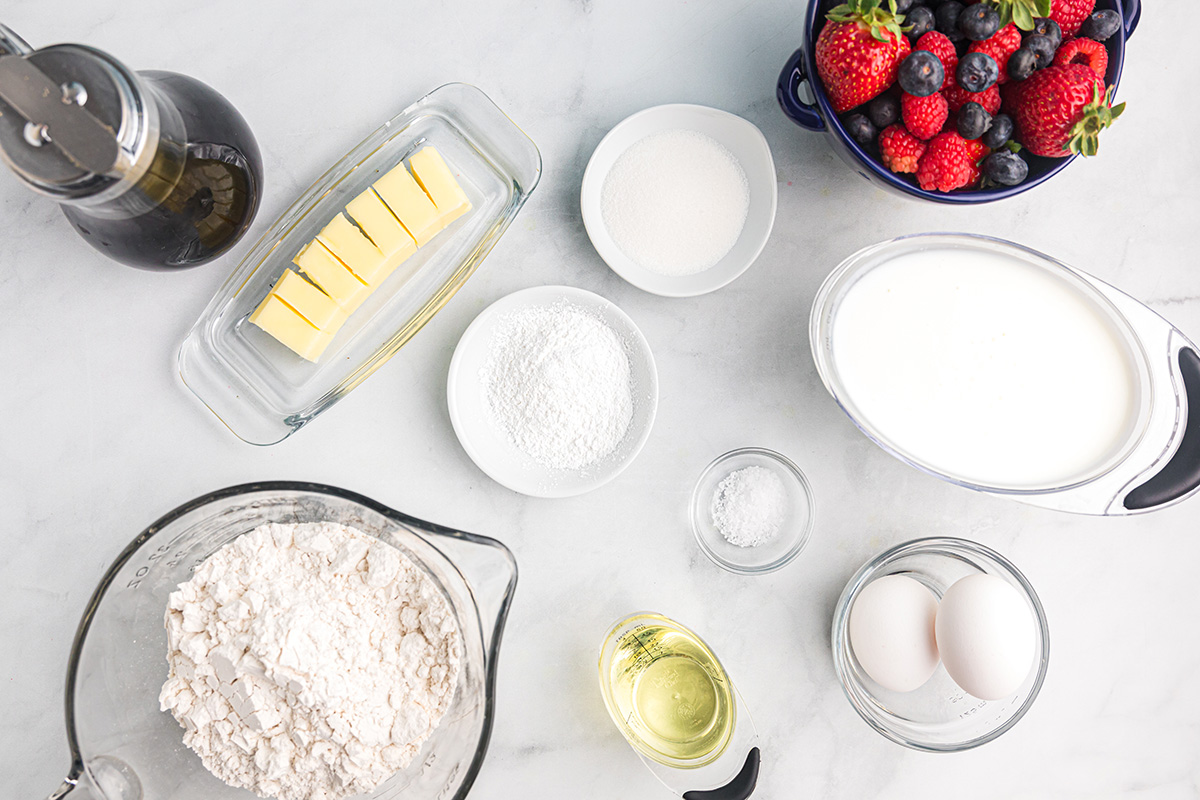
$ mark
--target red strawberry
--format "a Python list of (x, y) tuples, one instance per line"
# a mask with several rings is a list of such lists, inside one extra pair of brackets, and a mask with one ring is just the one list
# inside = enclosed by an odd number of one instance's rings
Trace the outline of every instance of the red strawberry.
[(1105, 46), (1099, 42), (1088, 38), (1078, 38), (1062, 44), (1054, 56), (1053, 64), (1060, 66), (1073, 63), (1088, 65), (1100, 79), (1104, 80), (1107, 71), (1108, 61), (1108, 55)]
[(975, 93), (969, 92), (956, 85), (943, 91), (951, 112), (956, 114), (966, 102), (978, 102), (989, 114), (994, 115), (998, 112), (1001, 106), (1001, 96), (998, 84), (994, 84), (983, 92)]
[(968, 52), (981, 52), (992, 57), (996, 62), (1000, 71), (999, 83), (1004, 83), (1008, 81), (1006, 70), (1008, 59), (1022, 44), (1022, 38), (1019, 30), (1015, 24), (1009, 23), (987, 40), (974, 42), (968, 47)]
[(979, 139), (973, 140), (965, 140), (964, 145), (970, 161), (970, 179), (967, 185), (974, 186), (978, 184), (982, 177), (982, 162), (992, 151)]
[(909, 132), (919, 139), (929, 140), (940, 132), (949, 115), (949, 109), (946, 99), (940, 92), (924, 97), (917, 97), (902, 91), (901, 98), (902, 119)]
[(991, 151), (980, 139), (975, 139), (971, 140), (964, 140), (964, 146), (973, 163), (977, 164), (989, 155)]
[(1074, 36), (1078, 31), (1083, 22), (1094, 10), (1095, 0), (1052, 0), (1050, 18), (1059, 24), (1064, 38)]
[(868, 101), (879, 95), (896, 81), (899, 64), (911, 52), (910, 44), (899, 28), (904, 17), (879, 8), (880, 0), (850, 0), (830, 10), (827, 16), (828, 21), (820, 33), (815, 48), (817, 69), (834, 110), (839, 114)]
[(926, 150), (926, 144), (911, 134), (903, 125), (894, 124), (881, 131), (878, 142), (883, 164), (895, 173), (915, 173), (920, 158)]
[(927, 51), (933, 53), (942, 64), (945, 72), (945, 77), (941, 90), (955, 84), (954, 74), (958, 63), (958, 56), (955, 46), (945, 34), (937, 31), (929, 31), (919, 38), (914, 49)]
[(961, 136), (954, 132), (938, 134), (928, 145), (925, 154), (921, 157), (918, 164), (917, 177), (920, 188), (927, 191), (936, 190), (946, 192), (966, 186), (971, 181), (973, 164)]
[(1083, 64), (1069, 64), (1061, 66), (1051, 66), (1036, 72), (1029, 78), (1015, 85), (1006, 100), (1011, 108), (1021, 144), (1034, 155), (1064, 157), (1074, 153), (1092, 156), (1098, 151), (1098, 134), (1123, 112), (1125, 103), (1111, 107), (1111, 89), (1106, 92), (1103, 81), (1097, 77), (1090, 67)]

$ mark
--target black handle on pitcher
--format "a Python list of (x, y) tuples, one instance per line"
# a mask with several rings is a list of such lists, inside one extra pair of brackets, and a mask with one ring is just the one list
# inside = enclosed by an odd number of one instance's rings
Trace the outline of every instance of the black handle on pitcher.
[(728, 783), (723, 786), (710, 790), (697, 790), (685, 792), (682, 796), (685, 800), (745, 800), (755, 791), (761, 759), (759, 747), (754, 747), (750, 751), (742, 768), (736, 776)]
[(825, 130), (825, 123), (814, 105), (801, 101), (797, 93), (800, 85), (807, 82), (808, 78), (804, 62), (804, 49), (799, 47), (784, 65), (777, 83), (777, 99), (786, 115), (795, 123), (807, 129), (819, 132)]
[(1125, 508), (1132, 511), (1145, 510), (1172, 502), (1188, 494), (1200, 485), (1200, 356), (1192, 348), (1183, 348), (1177, 355), (1187, 401), (1187, 419), (1185, 429), (1177, 451), (1168, 463), (1155, 475), (1140, 486), (1130, 491), (1123, 501)]

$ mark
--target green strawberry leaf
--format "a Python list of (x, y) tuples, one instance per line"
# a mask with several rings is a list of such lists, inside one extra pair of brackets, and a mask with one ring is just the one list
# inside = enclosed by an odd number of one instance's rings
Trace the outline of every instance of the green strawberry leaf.
[(1113, 121), (1122, 114), (1125, 108), (1125, 102), (1115, 107), (1111, 107), (1112, 86), (1102, 96), (1098, 81), (1093, 87), (1093, 100), (1082, 109), (1080, 118), (1070, 130), (1068, 140), (1065, 146), (1070, 152), (1088, 157), (1096, 155), (1098, 151), (1098, 138), (1100, 132), (1111, 125)]

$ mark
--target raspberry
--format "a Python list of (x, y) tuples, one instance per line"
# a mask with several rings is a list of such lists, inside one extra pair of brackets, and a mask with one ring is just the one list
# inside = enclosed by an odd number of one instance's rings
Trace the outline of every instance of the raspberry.
[(1000, 70), (999, 82), (1004, 83), (1009, 79), (1006, 72), (1006, 68), (1009, 57), (1022, 46), (1022, 38), (1019, 30), (1015, 24), (1010, 23), (987, 40), (974, 42), (968, 47), (968, 52), (980, 52), (991, 56), (996, 62)]
[(946, 35), (937, 31), (931, 31), (922, 35), (918, 40), (914, 49), (927, 51), (933, 53), (941, 61), (945, 74), (945, 78), (941, 89), (954, 85), (954, 75), (958, 62), (958, 56), (954, 45)]
[(1053, 60), (1053, 65), (1062, 66), (1074, 63), (1089, 66), (1100, 80), (1104, 80), (1107, 71), (1108, 61), (1108, 55), (1105, 46), (1099, 42), (1086, 38), (1077, 38), (1063, 44), (1056, 53)]
[(1051, 7), (1051, 19), (1058, 23), (1061, 28), (1064, 37), (1075, 35), (1085, 19), (1092, 13), (1095, 5), (1095, 0), (1053, 0)]
[(926, 144), (911, 134), (903, 125), (894, 124), (882, 131), (878, 140), (882, 163), (895, 173), (915, 173), (920, 158), (926, 150)]
[(927, 140), (932, 138), (940, 132), (949, 115), (948, 105), (945, 97), (940, 92), (926, 97), (918, 97), (902, 92), (901, 99), (902, 119), (908, 130), (918, 139)]
[(968, 185), (972, 178), (974, 165), (969, 155), (963, 138), (954, 132), (938, 134), (928, 145), (925, 153), (919, 160), (917, 174), (918, 182), (921, 189), (928, 191), (935, 190), (948, 192)]
[(1001, 97), (998, 83), (994, 84), (983, 92), (971, 93), (956, 85), (943, 90), (950, 112), (955, 113), (967, 102), (975, 102), (980, 104), (989, 114), (994, 116), (999, 110), (1001, 106)]

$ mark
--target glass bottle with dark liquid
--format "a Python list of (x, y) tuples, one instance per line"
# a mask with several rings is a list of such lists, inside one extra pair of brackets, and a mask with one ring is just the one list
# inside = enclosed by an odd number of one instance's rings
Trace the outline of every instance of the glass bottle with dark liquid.
[(93, 247), (117, 261), (140, 268), (170, 270), (202, 264), (226, 252), (247, 230), (258, 208), (262, 182), (261, 157), (255, 140), (243, 117), (216, 91), (191, 77), (165, 72), (133, 72), (105, 53), (80, 45), (58, 45), (35, 51), (0, 24), (0, 150), (9, 166), (28, 186), (59, 201), (69, 222)]

